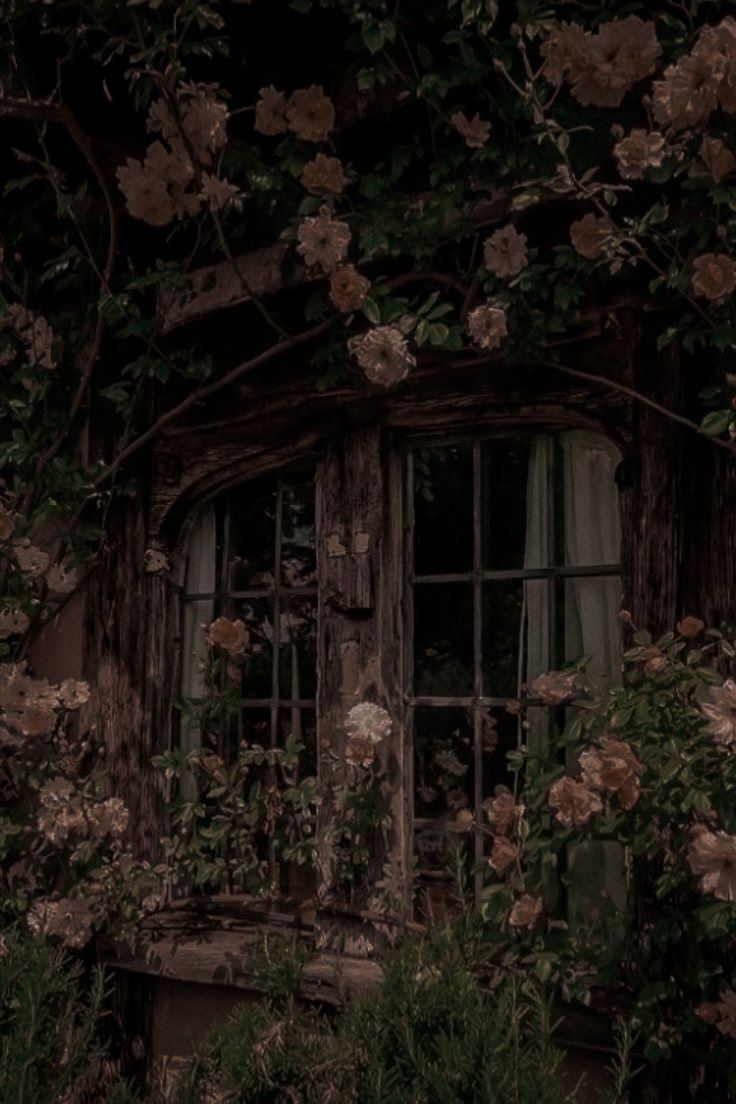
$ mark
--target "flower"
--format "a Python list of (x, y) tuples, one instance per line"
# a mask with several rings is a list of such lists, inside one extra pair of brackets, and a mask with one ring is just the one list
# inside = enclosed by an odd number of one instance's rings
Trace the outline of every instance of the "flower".
[(242, 655), (245, 651), (250, 638), (250, 635), (243, 621), (239, 619), (235, 620), (225, 617), (219, 617), (210, 624), (207, 633), (207, 641), (211, 645), (220, 647), (232, 656)]
[(575, 693), (577, 682), (577, 674), (573, 672), (552, 671), (538, 676), (531, 684), (530, 688), (534, 696), (539, 697), (545, 706), (557, 706), (565, 702)]
[(726, 989), (721, 994), (721, 999), (715, 1004), (715, 1008), (718, 1015), (718, 1019), (716, 1025), (717, 1030), (723, 1035), (726, 1035), (733, 1039), (736, 1039), (736, 992), (731, 989)]
[(705, 628), (705, 623), (699, 618), (692, 616), (684, 616), (677, 624), (677, 631), (683, 637), (688, 639), (693, 638), (701, 634)]
[(416, 362), (414, 356), (409, 352), (407, 342), (400, 330), (396, 326), (385, 325), (373, 328), (365, 334), (349, 339), (348, 350), (357, 360), (369, 382), (388, 388), (404, 379)]
[(597, 791), (615, 794), (622, 808), (629, 810), (636, 804), (640, 792), (638, 778), (643, 771), (643, 766), (627, 743), (613, 738), (605, 738), (600, 747), (583, 752), (580, 757), (580, 763), (583, 782)]
[(69, 678), (62, 681), (59, 688), (59, 700), (63, 707), (68, 710), (76, 710), (89, 701), (90, 697), (90, 689), (89, 685), (86, 681)]
[(228, 114), (226, 105), (210, 95), (211, 87), (184, 86), (180, 89), (176, 108), (178, 119), (174, 115), (168, 102), (162, 99), (154, 102), (149, 110), (147, 125), (148, 132), (160, 132), (171, 148), (174, 154), (185, 159), (192, 155), (200, 164), (209, 165), (212, 160), (212, 154), (225, 145), (227, 139), (226, 124)]
[(581, 827), (589, 821), (593, 814), (602, 811), (603, 806), (598, 793), (583, 782), (579, 782), (568, 776), (564, 776), (556, 781), (549, 789), (549, 804), (555, 811), (556, 819), (566, 827)]
[(726, 748), (736, 743), (736, 682), (732, 679), (728, 679), (720, 686), (709, 687), (708, 699), (702, 706), (702, 711), (710, 720), (706, 730), (713, 736), (716, 742)]
[(462, 808), (456, 813), (454, 826), (458, 831), (465, 832), (469, 831), (473, 828), (475, 821), (475, 817), (472, 811), (466, 808)]
[(124, 833), (128, 823), (129, 813), (125, 804), (120, 798), (111, 797), (99, 803), (90, 806), (87, 811), (87, 815), (92, 835), (97, 839), (102, 839), (107, 836), (120, 837)]
[(298, 245), (297, 250), (309, 266), (319, 265), (327, 273), (333, 271), (345, 259), (351, 238), (350, 228), (343, 222), (332, 218), (328, 206), (321, 206), (318, 216), (302, 219), (297, 232)]
[(29, 705), (19, 711), (7, 714), (6, 719), (25, 736), (33, 737), (51, 734), (56, 724), (56, 715), (51, 705), (44, 702), (36, 702)]
[(570, 229), (570, 236), (571, 242), (576, 251), (588, 260), (595, 260), (603, 254), (605, 245), (611, 234), (611, 225), (608, 219), (604, 217), (597, 217), (590, 212), (579, 220), (572, 222)]
[(571, 60), (566, 76), (572, 85), (573, 96), (583, 105), (619, 107), (626, 92), (637, 82), (654, 72), (661, 53), (654, 23), (630, 16), (622, 20), (601, 24), (595, 35), (586, 34), (582, 45)]
[(507, 321), (505, 308), (485, 304), (475, 308), (468, 316), (468, 332), (471, 338), (480, 349), (495, 349), (499, 347), (503, 339), (507, 334)]
[(4, 640), (11, 636), (22, 634), (27, 630), (30, 624), (29, 618), (25, 612), (19, 609), (13, 609), (0, 611), (0, 640)]
[(662, 163), (665, 143), (662, 134), (656, 131), (649, 132), (643, 129), (633, 129), (629, 135), (617, 143), (614, 148), (614, 154), (618, 162), (619, 174), (626, 179), (641, 179), (646, 168), (659, 167)]
[(692, 287), (696, 294), (705, 298), (716, 301), (722, 299), (733, 292), (736, 285), (736, 268), (730, 257), (725, 254), (719, 254), (707, 253), (695, 259), (693, 267)]
[(736, 901), (736, 836), (730, 835), (723, 831), (712, 832), (707, 830), (701, 830), (693, 838), (688, 848), (687, 859), (693, 873), (700, 876), (700, 888), (703, 893), (712, 893), (717, 899), (727, 901)]
[(361, 702), (350, 709), (346, 715), (343, 726), (345, 733), (351, 738), (358, 738), (367, 740), (376, 745), (390, 736), (392, 729), (392, 723), (389, 713), (382, 707), (370, 702)]
[(482, 119), (477, 112), (472, 119), (468, 119), (463, 112), (456, 112), (450, 116), (450, 121), (464, 139), (467, 146), (471, 148), (482, 148), (488, 140), (492, 124)]
[(551, 84), (560, 84), (565, 76), (574, 70), (579, 68), (586, 51), (588, 37), (580, 25), (573, 23), (563, 23), (554, 29), (542, 45), (540, 51), (544, 59), (543, 74)]
[(8, 314), (18, 336), (25, 346), (26, 353), (31, 363), (49, 369), (55, 368), (55, 363), (53, 352), (53, 345), (55, 338), (52, 328), (43, 316), (31, 312), (20, 304), (12, 304), (8, 309)]
[(513, 795), (508, 791), (503, 790), (493, 798), (486, 800), (483, 805), (494, 833), (501, 836), (509, 834), (515, 827), (523, 812), (523, 807), (517, 803)]
[(508, 917), (508, 922), (511, 927), (522, 928), (532, 928), (540, 918), (543, 908), (543, 901), (528, 894), (524, 894), (513, 904)]
[(341, 161), (337, 158), (327, 156), (320, 151), (311, 162), (309, 162), (304, 166), (301, 177), (301, 183), (308, 191), (318, 194), (339, 194), (345, 189), (346, 181)]
[(6, 541), (11, 537), (14, 530), (15, 519), (13, 514), (7, 509), (0, 504), (0, 541)]
[(210, 210), (219, 211), (235, 201), (239, 196), (239, 189), (228, 181), (211, 174), (204, 173), (202, 177), (202, 185), (200, 193), (200, 197)]
[(93, 916), (89, 905), (80, 899), (61, 898), (57, 900), (41, 899), (34, 904), (27, 916), (27, 923), (32, 935), (57, 937), (68, 948), (81, 949), (90, 939)]
[(255, 129), (265, 135), (272, 136), (283, 133), (287, 130), (286, 111), (287, 103), (285, 94), (271, 85), (260, 89), (255, 111)]
[(510, 278), (519, 274), (527, 264), (526, 235), (518, 233), (513, 224), (496, 231), (484, 244), (484, 256), (486, 267), (495, 275), (500, 278)]
[(736, 169), (736, 157), (721, 139), (703, 136), (698, 153), (703, 163), (715, 182), (718, 182)]
[(65, 567), (61, 564), (55, 564), (50, 567), (45, 576), (47, 585), (51, 594), (56, 594), (63, 595), (71, 593), (77, 586), (78, 576), (74, 570), (67, 571)]
[(518, 846), (502, 835), (494, 840), (488, 863), (498, 876), (503, 876), (506, 872), (518, 862), (520, 852)]
[(174, 218), (174, 207), (165, 179), (158, 178), (152, 173), (150, 164), (128, 157), (125, 166), (118, 167), (116, 174), (119, 186), (125, 197), (127, 209), (131, 216), (154, 226), (165, 226)]
[(353, 735), (349, 737), (346, 745), (345, 756), (346, 761), (353, 766), (367, 768), (374, 762), (376, 755), (376, 746), (374, 742), (366, 737), (358, 735)]
[(160, 550), (150, 548), (145, 550), (144, 555), (144, 570), (148, 573), (157, 573), (164, 570), (168, 570), (170, 566), (166, 555)]
[(9, 948), (7, 941), (4, 935), (0, 934), (0, 962), (7, 956)]
[(286, 107), (286, 116), (289, 129), (302, 139), (317, 142), (326, 140), (333, 128), (335, 119), (335, 112), (333, 104), (321, 86), (312, 85), (309, 88), (295, 91), (291, 96)]
[(370, 281), (364, 277), (352, 264), (340, 266), (331, 273), (329, 278), (330, 292), (330, 299), (339, 310), (346, 313), (359, 309), (366, 297), (371, 286)]
[(47, 570), (49, 562), (49, 557), (47, 553), (26, 541), (16, 543), (14, 547), (15, 560), (20, 570), (30, 578), (37, 578)]
[(692, 128), (705, 121), (710, 113), (719, 105), (727, 112), (736, 111), (736, 22), (729, 15), (716, 26), (706, 26), (702, 28), (697, 41), (691, 52), (683, 56), (665, 70), (663, 79), (654, 82), (653, 112), (657, 121), (677, 129)]

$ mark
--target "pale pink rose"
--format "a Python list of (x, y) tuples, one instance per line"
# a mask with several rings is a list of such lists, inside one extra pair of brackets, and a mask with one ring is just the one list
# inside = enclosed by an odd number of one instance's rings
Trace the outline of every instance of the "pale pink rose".
[(350, 230), (345, 222), (332, 218), (328, 206), (321, 206), (318, 216), (302, 219), (297, 232), (298, 245), (297, 250), (304, 260), (307, 266), (320, 266), (325, 273), (330, 273), (339, 266), (346, 257), (351, 238)]
[(718, 744), (727, 749), (732, 748), (736, 741), (736, 682), (732, 679), (727, 679), (722, 686), (709, 687), (707, 699), (702, 706), (702, 712), (710, 719), (706, 729), (714, 738)]
[(348, 764), (355, 767), (369, 768), (375, 760), (376, 756), (376, 746), (374, 742), (367, 738), (359, 735), (351, 735), (347, 741), (345, 751), (345, 758)]
[(4, 640), (11, 636), (23, 634), (29, 628), (30, 620), (27, 614), (22, 609), (9, 609), (0, 611), (0, 640)]
[(587, 52), (589, 36), (580, 25), (573, 23), (564, 23), (552, 30), (542, 45), (540, 51), (544, 61), (543, 72), (546, 79), (553, 84), (560, 84), (564, 77), (574, 71), (579, 71)]
[(490, 856), (488, 861), (490, 866), (498, 876), (502, 877), (514, 866), (518, 863), (520, 855), (519, 847), (504, 836), (500, 836), (494, 839)]
[(53, 564), (46, 573), (46, 582), (51, 594), (64, 595), (71, 593), (76, 587), (78, 583), (78, 576), (76, 571), (67, 569), (63, 564)]
[(730, 835), (723, 831), (712, 832), (707, 830), (701, 830), (693, 838), (688, 848), (687, 857), (692, 872), (700, 877), (700, 888), (702, 892), (711, 894), (719, 900), (736, 901), (736, 836)]
[(605, 246), (611, 235), (612, 226), (609, 220), (603, 217), (597, 217), (590, 212), (578, 220), (573, 222), (570, 227), (570, 237), (572, 245), (577, 252), (587, 259), (592, 260), (598, 259), (604, 252)]
[(520, 928), (530, 928), (534, 927), (542, 915), (543, 907), (543, 901), (528, 894), (524, 894), (513, 904), (508, 917), (508, 923), (511, 927)]
[(154, 226), (165, 226), (174, 218), (174, 204), (169, 193), (166, 179), (154, 175), (149, 165), (132, 158), (128, 158), (125, 165), (117, 169), (116, 174), (120, 188), (125, 197), (127, 209), (131, 216)]
[(233, 656), (244, 654), (251, 636), (242, 620), (235, 620), (225, 617), (219, 617), (210, 624), (207, 634), (207, 640), (210, 645), (218, 646)]
[(674, 130), (689, 129), (702, 124), (718, 104), (718, 82), (715, 76), (710, 59), (701, 54), (694, 53), (683, 57), (665, 70), (663, 79), (655, 81), (653, 87), (653, 110), (654, 118), (660, 126), (669, 126)]
[(677, 624), (677, 630), (680, 635), (687, 639), (691, 639), (700, 635), (705, 630), (705, 623), (699, 618), (689, 615), (682, 618)]
[(475, 823), (475, 818), (473, 812), (469, 809), (461, 809), (456, 813), (455, 822), (455, 826), (458, 831), (463, 832), (467, 832), (471, 830)]
[(503, 339), (507, 334), (507, 319), (505, 309), (488, 304), (477, 306), (469, 315), (467, 329), (472, 340), (479, 348), (492, 350), (499, 347)]
[(416, 363), (415, 358), (409, 351), (406, 339), (398, 328), (394, 326), (385, 325), (373, 328), (363, 335), (348, 340), (348, 350), (356, 359), (369, 382), (385, 387), (390, 387), (403, 380)]
[(304, 166), (301, 176), (301, 183), (307, 190), (316, 194), (339, 194), (345, 189), (346, 181), (341, 161), (335, 157), (329, 157), (322, 153), (318, 153), (315, 158)]
[(599, 747), (583, 752), (580, 757), (580, 764), (583, 782), (594, 789), (615, 795), (622, 808), (629, 810), (635, 806), (640, 794), (639, 777), (643, 772), (643, 766), (628, 743), (614, 738), (605, 738)]
[(650, 132), (643, 129), (633, 129), (628, 136), (617, 143), (614, 148), (614, 154), (617, 160), (620, 175), (626, 179), (641, 179), (646, 169), (662, 166), (665, 144), (663, 136), (657, 131)]
[(720, 1000), (715, 1005), (718, 1016), (716, 1027), (721, 1034), (727, 1036), (732, 1039), (736, 1039), (736, 992), (731, 989), (725, 989), (721, 994)]
[(14, 556), (19, 569), (30, 578), (37, 578), (47, 570), (49, 563), (49, 557), (47, 553), (26, 541), (18, 541), (14, 547)]
[(567, 828), (578, 828), (584, 826), (595, 813), (601, 812), (603, 807), (599, 794), (587, 785), (570, 777), (566, 776), (559, 779), (550, 787), (549, 796), (549, 804), (555, 811), (555, 818)]
[(619, 106), (626, 92), (636, 83), (654, 72), (661, 54), (654, 23), (632, 15), (618, 21), (603, 23), (595, 34), (586, 34), (584, 45), (569, 67), (567, 77), (571, 84), (573, 95), (581, 104), (614, 107)]
[(708, 253), (696, 258), (693, 265), (692, 287), (697, 295), (715, 301), (721, 300), (732, 293), (736, 287), (736, 267), (728, 255)]
[(704, 136), (699, 149), (699, 156), (712, 178), (716, 183), (732, 173), (736, 168), (736, 158), (732, 152), (721, 139)]
[(321, 86), (312, 85), (308, 88), (295, 91), (291, 96), (286, 107), (286, 116), (289, 129), (302, 139), (316, 142), (325, 141), (333, 129), (335, 118), (335, 112), (333, 104)]
[(365, 277), (351, 263), (339, 267), (330, 273), (329, 281), (330, 289), (329, 295), (332, 302), (341, 312), (348, 313), (359, 309), (364, 301), (371, 287), (370, 281)]
[(226, 179), (204, 173), (202, 177), (202, 183), (200, 197), (210, 210), (219, 211), (238, 200), (240, 193), (238, 188)]
[(494, 833), (500, 836), (508, 835), (515, 829), (523, 812), (523, 806), (517, 803), (513, 795), (508, 791), (502, 791), (493, 798), (486, 799), (483, 805)]
[(527, 236), (519, 233), (513, 225), (509, 225), (494, 232), (484, 243), (484, 256), (486, 267), (497, 277), (505, 279), (511, 278), (519, 274), (527, 264)]
[(530, 690), (533, 696), (540, 698), (543, 705), (551, 707), (557, 706), (569, 700), (574, 694), (577, 688), (578, 677), (576, 672), (567, 672), (553, 671), (540, 675), (534, 679), (530, 686)]
[(450, 121), (464, 139), (466, 144), (470, 148), (482, 148), (488, 140), (492, 124), (482, 119), (477, 112), (472, 119), (468, 119), (463, 112), (456, 112), (450, 116)]
[(90, 700), (90, 689), (89, 685), (86, 681), (70, 678), (62, 681), (59, 687), (59, 699), (62, 706), (68, 710), (75, 710), (79, 708)]
[(260, 88), (259, 99), (256, 104), (255, 115), (255, 129), (262, 134), (273, 136), (286, 132), (287, 128), (286, 111), (287, 102), (285, 94), (272, 86)]

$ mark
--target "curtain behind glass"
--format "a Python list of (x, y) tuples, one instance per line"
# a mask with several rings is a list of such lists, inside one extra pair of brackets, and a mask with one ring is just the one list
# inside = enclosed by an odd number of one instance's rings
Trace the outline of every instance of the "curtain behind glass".
[[(533, 440), (530, 456), (527, 489), (526, 538), (524, 556), (524, 569), (548, 567), (550, 563), (551, 515), (552, 504), (550, 492), (553, 457), (553, 437), (543, 434)], [(530, 684), (538, 675), (548, 671), (551, 663), (550, 651), (551, 631), (550, 620), (549, 583), (545, 578), (524, 581), (521, 632), (526, 632), (526, 640), (520, 642), (519, 655), (526, 658), (518, 681)], [(543, 751), (547, 742), (548, 716), (546, 709), (533, 707), (528, 710), (527, 744), (532, 751)]]
[[(185, 601), (183, 618), (181, 696), (187, 698), (202, 698), (205, 694), (205, 686), (201, 668), (206, 660), (207, 654), (204, 626), (209, 625), (214, 618), (214, 597)], [(209, 506), (204, 508), (196, 522), (189, 539), (185, 585), (185, 594), (214, 593), (216, 586), (216, 524), (214, 507)], [(183, 715), (180, 727), (180, 747), (186, 753), (201, 745), (201, 735), (198, 724)], [(193, 781), (191, 776), (183, 776), (181, 782), (181, 792), (186, 797), (193, 797)]]

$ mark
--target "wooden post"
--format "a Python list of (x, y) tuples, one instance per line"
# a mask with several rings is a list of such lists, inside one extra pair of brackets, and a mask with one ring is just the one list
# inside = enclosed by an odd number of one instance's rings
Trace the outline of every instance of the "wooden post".
[(388, 771), (392, 822), (386, 845), (375, 850), (372, 874), (377, 881), (388, 868), (403, 898), (408, 897), (408, 803), (404, 711), (401, 693), (402, 581), (401, 459), (390, 450), (387, 431), (380, 428), (360, 429), (328, 450), (317, 471), (317, 524), (320, 618), (318, 652), (318, 737), (320, 748), (320, 783), (322, 799), (318, 817), (318, 913), (316, 929), (318, 947), (328, 950), (367, 954), (387, 937), (383, 927), (359, 917), (360, 912), (372, 912), (370, 885), (350, 905), (339, 896), (338, 857), (329, 835), (335, 819), (334, 790), (343, 777), (341, 764), (345, 743), (342, 727), (347, 710), (362, 701), (371, 701), (387, 709), (393, 723), (391, 738), (380, 749), (382, 767)]

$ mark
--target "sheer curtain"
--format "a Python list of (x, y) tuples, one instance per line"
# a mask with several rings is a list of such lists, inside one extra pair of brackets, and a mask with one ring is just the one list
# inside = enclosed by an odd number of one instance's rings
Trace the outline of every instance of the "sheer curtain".
[[(617, 564), (620, 556), (620, 523), (614, 473), (621, 456), (613, 444), (597, 434), (585, 431), (571, 431), (558, 435), (562, 460), (565, 565), (570, 567)], [(559, 662), (590, 656), (587, 669), (602, 689), (618, 681), (620, 669), (620, 635), (619, 631), (620, 583), (618, 578), (588, 577), (566, 580), (564, 596), (564, 656), (555, 658)], [(623, 850), (614, 842), (592, 841), (569, 848), (568, 871), (571, 882), (569, 901), (571, 919), (584, 915), (597, 903), (612, 901), (617, 909), (626, 907)], [(552, 561), (553, 437), (541, 434), (533, 444), (528, 475), (525, 568), (551, 565)], [(524, 585), (525, 660), (522, 679), (528, 683), (552, 665), (549, 585), (546, 580), (527, 580)], [(531, 748), (543, 748), (548, 736), (547, 710), (530, 709), (528, 738)]]
[[(203, 625), (208, 625), (214, 618), (214, 597), (188, 600), (184, 602), (183, 622), (181, 696), (187, 698), (202, 698), (206, 692), (201, 668), (206, 660), (207, 650)], [(216, 588), (216, 524), (214, 507), (204, 507), (189, 537), (185, 586), (185, 594), (213, 594)], [(185, 753), (201, 745), (201, 733), (195, 721), (183, 714), (180, 729), (180, 747)], [(184, 797), (193, 797), (193, 780), (189, 775), (181, 779), (181, 790)]]

